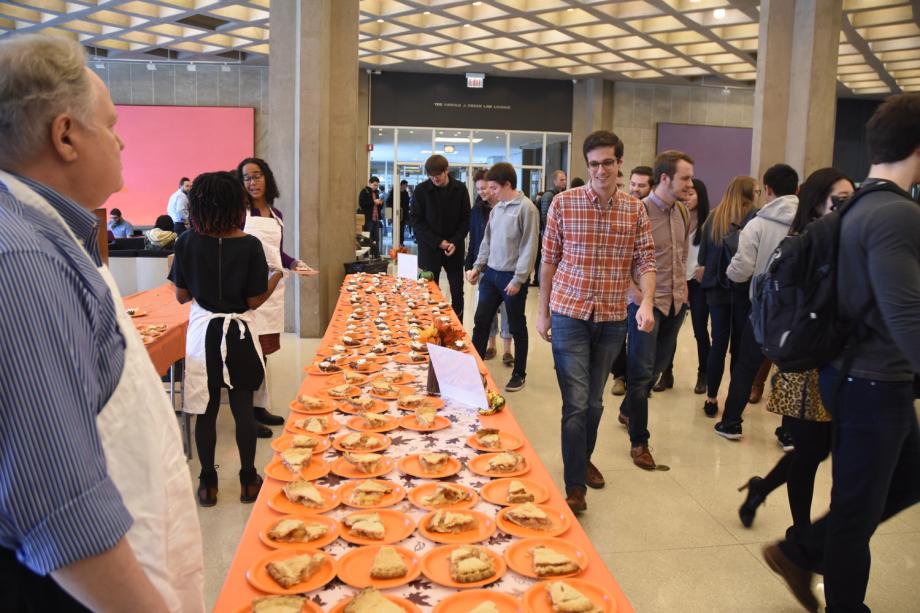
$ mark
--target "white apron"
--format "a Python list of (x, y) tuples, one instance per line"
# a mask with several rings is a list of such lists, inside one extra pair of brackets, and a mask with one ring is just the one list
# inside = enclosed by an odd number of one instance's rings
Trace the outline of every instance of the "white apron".
[[(217, 318), (224, 318), (222, 339), (220, 348), (223, 365), (223, 381), (231, 388), (229, 373), (226, 365), (227, 351), (226, 337), (231, 321), (237, 321), (241, 339), (249, 337), (259, 357), (259, 364), (263, 363), (261, 348), (254, 331), (254, 311), (250, 310), (241, 314), (233, 313), (213, 313), (201, 307), (193, 300), (190, 312), (189, 324), (187, 331), (184, 382), (184, 411), (193, 414), (205, 414), (209, 398), (206, 359), (205, 337), (210, 320)], [(243, 323), (248, 324), (250, 331), (248, 334)]]
[[(134, 522), (127, 534), (127, 539), (139, 563), (172, 612), (204, 612), (202, 541), (190, 476), (183, 449), (176, 417), (160, 380), (132, 320), (127, 314), (118, 289), (106, 266), (98, 268), (111, 292), (120, 330), (126, 342), (123, 370), (116, 389), (96, 418), (96, 425), (106, 460), (107, 470)], [(0, 171), (0, 177), (18, 199), (58, 222), (62, 231), (80, 243), (57, 212), (37, 194), (11, 176)]]
[[(269, 217), (259, 216), (254, 216), (247, 210), (244, 232), (258, 238), (262, 244), (268, 266), (275, 269), (283, 270), (283, 265), (281, 257), (281, 249), (283, 222), (273, 215)], [(256, 335), (280, 333), (284, 331), (284, 280), (282, 277), (272, 295), (255, 311), (255, 325)], [(262, 386), (255, 392), (253, 402), (255, 407), (271, 408), (268, 372), (266, 368)]]

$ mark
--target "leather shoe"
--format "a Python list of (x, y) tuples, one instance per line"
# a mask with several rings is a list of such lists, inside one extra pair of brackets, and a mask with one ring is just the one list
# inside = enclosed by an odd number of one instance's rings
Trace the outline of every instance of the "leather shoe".
[(809, 612), (816, 613), (818, 609), (818, 602), (812, 590), (811, 583), (813, 573), (798, 566), (784, 554), (778, 544), (764, 546), (762, 551), (763, 557), (769, 568), (781, 576), (796, 599)]
[(259, 492), (263, 483), (263, 479), (257, 473), (252, 479), (243, 479), (241, 476), (241, 486), (240, 503), (252, 503), (257, 499)]
[(623, 396), (626, 392), (626, 388), (625, 379), (621, 377), (618, 377), (614, 379), (611, 391), (612, 394), (618, 396)]
[(618, 417), (618, 422), (623, 426), (627, 428), (629, 427), (629, 417), (619, 412)]
[(268, 439), (273, 438), (273, 431), (269, 428), (265, 426), (260, 425), (256, 424), (256, 437), (259, 438)]
[(587, 464), (585, 481), (586, 479), (586, 485), (594, 489), (602, 489), (605, 485), (605, 479), (595, 465), (589, 461)]
[(694, 389), (694, 394), (704, 394), (707, 390), (707, 383), (705, 374), (698, 374), (697, 380)]
[(585, 497), (586, 492), (578, 487), (566, 488), (566, 502), (570, 509), (575, 513), (579, 513), (585, 511), (587, 508)]
[(496, 349), (493, 347), (487, 347), (485, 354), (483, 357), (484, 360), (488, 360), (493, 359), (496, 355)]
[(665, 370), (660, 376), (657, 382), (652, 389), (656, 392), (661, 392), (673, 388), (674, 382), (673, 372), (670, 370)]
[(275, 426), (283, 425), (285, 420), (281, 417), (273, 414), (263, 407), (255, 407), (254, 410), (256, 420), (264, 425)]
[(645, 470), (653, 470), (656, 468), (656, 464), (647, 445), (638, 445), (631, 448), (631, 455), (633, 462), (636, 466)]
[(758, 385), (755, 383), (752, 387), (748, 402), (751, 404), (759, 403), (762, 398), (764, 390), (764, 385)]

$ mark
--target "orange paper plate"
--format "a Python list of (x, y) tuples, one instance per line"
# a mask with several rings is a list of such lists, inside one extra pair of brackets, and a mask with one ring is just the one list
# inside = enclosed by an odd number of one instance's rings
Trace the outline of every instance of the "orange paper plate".
[(578, 572), (552, 576), (556, 578), (574, 576), (584, 571), (588, 564), (588, 557), (584, 551), (562, 539), (561, 538), (531, 538), (513, 542), (505, 551), (504, 557), (509, 567), (517, 573), (530, 577), (540, 579), (551, 578), (538, 576), (533, 569), (531, 550), (536, 547), (543, 545), (567, 556), (575, 562), (580, 568)]
[(552, 523), (545, 529), (536, 529), (521, 526), (512, 522), (506, 517), (508, 512), (520, 505), (514, 505), (503, 509), (496, 515), (496, 523), (501, 530), (509, 534), (523, 538), (536, 538), (557, 536), (567, 531), (571, 525), (571, 515), (546, 505), (536, 505), (547, 514)]
[[(272, 449), (279, 453), (285, 451), (291, 447), (294, 435), (292, 434), (283, 434), (283, 435), (270, 441)], [(319, 440), (320, 444), (313, 448), (313, 455), (321, 454), (330, 447), (330, 442), (327, 436), (307, 434), (305, 436)]]
[[(345, 541), (361, 545), (381, 545), (395, 543), (409, 537), (415, 531), (416, 525), (410, 516), (397, 510), (387, 509), (357, 511), (346, 515), (342, 522), (340, 535)], [(368, 538), (353, 534), (343, 521), (346, 517), (374, 513), (378, 514), (385, 530), (385, 537), (380, 540)]]
[(451, 578), (450, 571), (450, 555), (453, 550), (463, 546), (454, 544), (436, 547), (422, 558), (421, 564), (422, 570), (426, 577), (433, 582), (443, 586), (455, 588), (472, 588), (485, 586), (498, 580), (504, 575), (507, 570), (506, 563), (499, 554), (484, 547), (480, 548), (487, 553), (492, 560), (495, 571), (494, 575), (481, 581), (466, 583), (458, 583)]
[(427, 432), (439, 430), (447, 428), (451, 426), (450, 420), (443, 416), (439, 415), (436, 416), (432, 424), (428, 426), (423, 426), (417, 423), (415, 414), (412, 414), (403, 416), (398, 422), (399, 426), (406, 429), (422, 432)]
[(330, 398), (335, 401), (341, 400), (345, 398), (353, 398), (362, 395), (362, 390), (358, 387), (351, 384), (341, 397), (330, 393), (330, 389), (337, 386), (330, 386), (320, 391), (319, 396)]
[(549, 594), (546, 589), (547, 585), (555, 581), (562, 581), (580, 592), (605, 613), (614, 613), (617, 607), (613, 596), (606, 590), (595, 583), (572, 578), (543, 581), (532, 586), (523, 596), (523, 600), (529, 611), (536, 613), (554, 613)]
[(323, 404), (321, 408), (317, 409), (311, 409), (297, 400), (292, 401), (289, 405), (290, 409), (295, 412), (308, 415), (318, 415), (332, 413), (335, 409), (334, 404), (327, 399), (323, 397)]
[[(387, 594), (383, 594), (383, 596), (393, 603), (400, 607), (407, 613), (421, 613), (421, 609), (419, 607), (407, 600), (399, 597)], [(344, 600), (338, 603), (332, 608), (328, 610), (328, 613), (344, 613), (346, 606), (352, 601), (353, 597)]]
[(138, 318), (146, 316), (149, 312), (139, 309), (134, 309), (136, 310), (132, 313), (128, 313), (129, 317), (134, 318)]
[[(432, 408), (436, 410), (440, 409), (446, 406), (446, 402), (441, 398), (426, 396), (419, 406), (408, 407), (403, 405), (397, 400), (397, 407), (402, 410), (409, 411), (415, 411), (419, 408)], [(412, 393), (411, 389), (408, 393)]]
[[(275, 549), (288, 549), (302, 547), (321, 548), (333, 542), (338, 538), (340, 530), (339, 523), (334, 519), (316, 514), (295, 514), (273, 519), (259, 531), (259, 538), (266, 545)], [(313, 541), (296, 543), (277, 541), (270, 538), (268, 534), (283, 519), (298, 519), (305, 522), (325, 525), (328, 531), (326, 535)]]
[(346, 382), (344, 373), (340, 373), (328, 379), (328, 385), (340, 385), (345, 384), (361, 386), (367, 384), (369, 380), (369, 376), (363, 373), (351, 371), (353, 374), (360, 375), (361, 379), (358, 381)]
[(407, 574), (401, 577), (389, 579), (377, 579), (370, 577), (374, 559), (382, 545), (371, 545), (349, 551), (338, 559), (338, 577), (345, 583), (353, 587), (360, 589), (370, 586), (380, 589), (386, 589), (405, 585), (419, 576), (421, 572), (420, 561), (419, 557), (407, 549), (400, 547), (394, 547), (408, 568)]
[(301, 478), (308, 481), (316, 480), (328, 474), (330, 470), (330, 464), (319, 458), (313, 458), (308, 466), (302, 469), (299, 475), (295, 475), (286, 467), (282, 463), (280, 457), (276, 457), (265, 467), (265, 474), (270, 477), (280, 481), (291, 482)]
[(379, 461), (376, 469), (370, 473), (366, 473), (358, 471), (355, 466), (346, 460), (344, 456), (336, 460), (333, 464), (331, 470), (336, 474), (342, 477), (352, 479), (372, 478), (387, 474), (393, 470), (394, 466), (394, 462), (392, 458), (384, 456)]
[(453, 544), (470, 544), (484, 541), (494, 534), (496, 526), (494, 520), (482, 513), (469, 510), (455, 512), (474, 516), (477, 520), (477, 524), (474, 528), (458, 533), (439, 533), (431, 532), (428, 528), (428, 524), (437, 511), (428, 512), (418, 523), (419, 532), (428, 539), (438, 543)]
[(333, 440), (332, 444), (333, 448), (339, 451), (344, 452), (348, 451), (360, 453), (377, 452), (381, 451), (390, 446), (391, 442), (390, 438), (385, 435), (377, 433), (365, 433), (371, 440), (368, 447), (357, 449), (347, 449), (342, 446), (342, 440), (346, 437), (350, 436), (354, 433), (349, 433), (340, 435)]
[[(310, 600), (305, 598), (304, 603), (304, 607), (302, 608), (300, 613), (323, 613), (322, 608)], [(253, 609), (251, 603), (250, 605), (246, 605), (239, 609), (236, 613), (252, 613)]]
[[(399, 371), (399, 377), (396, 381), (390, 382), (394, 385), (406, 385), (414, 383), (417, 381), (417, 378), (409, 373), (404, 371)], [(370, 379), (371, 383), (378, 380), (383, 380), (383, 375), (379, 375)]]
[(340, 411), (347, 414), (356, 415), (360, 414), (361, 412), (380, 413), (386, 412), (388, 410), (388, 406), (383, 402), (381, 400), (373, 399), (373, 402), (368, 409), (359, 409), (357, 408), (347, 401), (339, 401), (335, 404), (335, 408)]
[(391, 416), (387, 416), (387, 424), (374, 428), (368, 427), (365, 423), (363, 418), (359, 416), (348, 419), (346, 423), (347, 427), (353, 430), (363, 432), (388, 432), (398, 428), (399, 426), (399, 420), (395, 417)]
[(467, 445), (479, 451), (487, 452), (506, 451), (516, 450), (523, 446), (523, 442), (520, 438), (505, 432), (499, 432), (500, 447), (498, 449), (485, 447), (479, 443), (474, 435), (469, 437), (466, 441)]
[(472, 508), (479, 502), (479, 496), (472, 488), (455, 483), (450, 486), (466, 491), (471, 496), (466, 500), (451, 504), (438, 506), (425, 503), (422, 499), (429, 496), (433, 495), (442, 484), (436, 483), (426, 483), (409, 490), (408, 495), (410, 502), (417, 507), (427, 511), (440, 510), (459, 510)]
[(268, 506), (275, 511), (280, 513), (300, 515), (305, 514), (317, 514), (327, 512), (337, 507), (340, 501), (336, 490), (326, 487), (314, 484), (314, 486), (319, 492), (326, 503), (321, 507), (310, 507), (303, 504), (290, 501), (285, 494), (283, 490), (278, 490), (268, 501)]
[(380, 372), (383, 368), (382, 364), (376, 360), (378, 358), (368, 358), (368, 360), (362, 368), (358, 368), (356, 361), (345, 361), (344, 366), (350, 370), (359, 374), (367, 375), (368, 376)]
[(419, 454), (412, 454), (401, 459), (398, 464), (398, 468), (403, 472), (412, 476), (421, 478), (436, 479), (448, 477), (458, 473), (462, 467), (460, 462), (455, 458), (448, 456), (447, 462), (443, 469), (435, 472), (428, 472), (422, 467)]
[(332, 366), (333, 370), (324, 371), (319, 368), (317, 364), (312, 364), (304, 368), (304, 372), (310, 375), (317, 376), (326, 377), (341, 374), (344, 369), (338, 364)]
[(285, 431), (295, 434), (311, 434), (328, 435), (334, 433), (341, 427), (340, 423), (330, 416), (325, 416), (327, 423), (326, 429), (316, 433), (296, 426), (295, 422), (301, 419), (305, 420), (308, 418), (299, 417), (289, 419), (285, 426)]
[(469, 461), (467, 465), (468, 469), (472, 472), (479, 475), (489, 477), (511, 477), (526, 474), (531, 469), (526, 460), (522, 467), (510, 472), (501, 472), (489, 470), (488, 465), (489, 461), (499, 453), (487, 453), (476, 457)]
[(539, 504), (549, 499), (550, 495), (549, 491), (544, 485), (532, 480), (524, 479), (517, 479), (504, 478), (493, 480), (485, 484), (480, 490), (481, 497), (490, 503), (504, 506), (508, 506), (519, 503), (508, 502), (507, 493), (511, 480), (520, 480), (529, 491), (534, 494), (534, 503)]
[[(324, 346), (317, 349), (316, 354), (319, 357), (329, 357), (337, 353), (334, 349), (334, 344)], [(348, 357), (352, 357), (355, 353), (353, 348), (345, 348), (348, 349), (344, 352), (342, 352), (339, 354)]]
[(484, 589), (477, 589), (458, 592), (449, 596), (437, 604), (433, 609), (433, 613), (467, 613), (479, 605), (487, 601), (491, 601), (500, 613), (524, 613), (524, 607), (522, 602), (510, 594)]
[(394, 362), (404, 365), (426, 365), (429, 361), (427, 354), (420, 354), (420, 360), (416, 361), (411, 360), (407, 353), (400, 353), (392, 358)]
[[(274, 551), (255, 562), (247, 571), (246, 578), (256, 589), (270, 594), (287, 595), (294, 595), (312, 591), (321, 588), (335, 577), (336, 571), (334, 559), (329, 554), (312, 548), (298, 547)], [(291, 558), (304, 553), (319, 554), (324, 557), (323, 565), (306, 581), (294, 585), (289, 588), (282, 587), (271, 578), (266, 568), (268, 563)]]
[(393, 506), (403, 500), (406, 495), (406, 490), (401, 486), (391, 481), (383, 479), (373, 479), (377, 482), (389, 486), (392, 490), (390, 493), (385, 495), (378, 503), (371, 505), (360, 505), (353, 502), (350, 495), (362, 480), (357, 480), (349, 481), (338, 488), (336, 492), (341, 503), (353, 508), (364, 509), (380, 509)]
[(389, 401), (396, 400), (399, 396), (413, 393), (414, 389), (402, 386), (394, 385), (397, 391), (393, 393), (382, 393), (376, 390), (372, 387), (369, 388), (368, 393), (373, 397)]

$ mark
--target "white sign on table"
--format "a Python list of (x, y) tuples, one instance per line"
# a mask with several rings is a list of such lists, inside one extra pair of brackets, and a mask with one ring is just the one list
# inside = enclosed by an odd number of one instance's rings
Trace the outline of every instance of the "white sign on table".
[(401, 278), (405, 278), (415, 281), (418, 276), (418, 259), (417, 255), (402, 253), (397, 253), (397, 277)]
[(475, 409), (488, 407), (488, 402), (475, 357), (469, 354), (429, 343), (428, 348), (431, 362), (438, 380), (438, 384), (442, 398), (448, 399), (458, 404)]

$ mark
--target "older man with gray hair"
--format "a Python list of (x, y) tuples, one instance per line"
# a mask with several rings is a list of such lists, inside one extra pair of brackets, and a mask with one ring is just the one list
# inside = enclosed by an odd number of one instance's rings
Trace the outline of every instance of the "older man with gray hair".
[(86, 67), (83, 49), (75, 42), (40, 36), (18, 36), (0, 41), (0, 276), (4, 296), (0, 322), (0, 390), (0, 527), (0, 574), (4, 609), (25, 611), (203, 611), (203, 567), (200, 530), (189, 475), (173, 410), (106, 267), (99, 260), (95, 210), (122, 186), (120, 151), (125, 147), (115, 131), (117, 112), (102, 81)]

